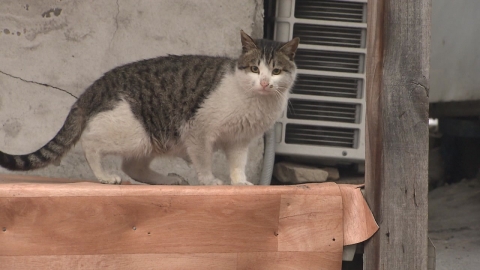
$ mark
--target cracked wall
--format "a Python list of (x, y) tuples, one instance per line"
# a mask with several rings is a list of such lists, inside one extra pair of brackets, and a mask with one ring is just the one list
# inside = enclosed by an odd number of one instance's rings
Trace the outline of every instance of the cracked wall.
[[(236, 56), (240, 51), (239, 29), (261, 38), (263, 31), (263, 4), (262, 0), (244, 1), (216, 0), (118, 0), (114, 1), (34, 0), (23, 1), (11, 0), (1, 0), (0, 5), (0, 150), (13, 154), (22, 154), (31, 152), (39, 148), (54, 136), (62, 125), (72, 104), (85, 89), (105, 72), (116, 66), (137, 60), (169, 54), (203, 54)], [(60, 166), (52, 165), (44, 169), (29, 172), (25, 174), (83, 179), (95, 179), (83, 156), (82, 148), (78, 145), (63, 158)], [(194, 181), (194, 171), (181, 160), (155, 160), (152, 167), (163, 173), (174, 172)], [(252, 143), (248, 168), (248, 175), (251, 180), (258, 182), (263, 154), (263, 141), (260, 139)], [(214, 173), (224, 179), (228, 179), (228, 170), (223, 153), (215, 153)], [(111, 157), (104, 163), (111, 170), (119, 170), (119, 158)], [(1, 168), (0, 173), (13, 173)]]

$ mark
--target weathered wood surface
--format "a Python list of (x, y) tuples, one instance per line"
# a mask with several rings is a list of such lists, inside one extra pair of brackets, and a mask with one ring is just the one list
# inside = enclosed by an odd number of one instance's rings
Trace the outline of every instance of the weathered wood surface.
[(366, 171), (366, 198), (380, 227), (379, 231), (365, 244), (364, 269), (368, 270), (427, 269), (427, 204), (428, 182), (427, 178), (428, 154), (428, 92), (429, 70), (430, 18), (431, 0), (377, 0), (368, 2), (367, 72)]
[(252, 187), (212, 186), (208, 187), (188, 186), (105, 185), (85, 182), (67, 183), (69, 179), (53, 179), (24, 176), (0, 175), (0, 265), (5, 269), (97, 269), (101, 267), (109, 269), (320, 269), (340, 269), (343, 246), (346, 242), (364, 241), (378, 229), (357, 186), (330, 183), (289, 186), (258, 186)]
[(182, 254), (178, 253), (174, 254), (131, 254), (109, 255), (64, 255), (42, 256), (0, 256), (2, 269), (14, 270), (35, 269), (62, 270), (86, 270), (101, 269), (124, 270), (136, 270), (134, 269), (149, 270), (187, 270), (191, 269), (224, 270), (304, 270), (341, 269), (341, 262), (337, 259), (337, 255), (333, 254), (314, 252), (254, 252), (250, 253), (247, 252), (243, 253), (210, 253)]

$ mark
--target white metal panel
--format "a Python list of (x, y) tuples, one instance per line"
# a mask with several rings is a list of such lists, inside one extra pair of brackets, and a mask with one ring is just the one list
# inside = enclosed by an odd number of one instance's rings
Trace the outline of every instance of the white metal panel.
[[(365, 46), (366, 22), (366, 1), (338, 1), (322, 0), (316, 1), (290, 0), (278, 0), (274, 36), (275, 40), (286, 42), (294, 36), (305, 37), (297, 52), (297, 62), (299, 76), (291, 95), (289, 104), (275, 128), (277, 132), (276, 154), (320, 159), (337, 160), (341, 162), (363, 162), (365, 158), (365, 75), (364, 70), (366, 50)], [(295, 6), (300, 3), (303, 18), (296, 18)], [(307, 4), (314, 5), (311, 12)], [(319, 19), (314, 18), (319, 13)]]

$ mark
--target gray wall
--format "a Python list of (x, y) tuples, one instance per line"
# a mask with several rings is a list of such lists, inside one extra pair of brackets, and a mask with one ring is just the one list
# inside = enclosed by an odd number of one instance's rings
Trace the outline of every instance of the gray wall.
[(440, 102), (459, 101), (480, 100), (480, 21), (479, 17), (480, 11), (480, 1), (476, 0), (432, 0), (431, 38), (430, 77), (430, 93), (429, 98), (430, 102)]
[[(133, 61), (168, 54), (200, 54), (236, 56), (240, 51), (240, 28), (256, 37), (261, 37), (263, 32), (263, 0), (244, 1), (220, 0), (128, 0), (106, 1), (84, 0), (80, 1), (68, 0), (59, 1), (49, 0), (1, 0), (0, 5), (0, 149), (6, 153), (23, 154), (36, 150), (53, 137), (62, 125), (70, 107), (78, 96), (96, 79), (113, 67)], [(81, 147), (77, 145), (62, 161), (60, 166), (52, 166), (28, 173), (35, 175), (88, 179), (95, 179), (84, 157)], [(186, 177), (192, 184), (196, 183), (193, 170), (180, 160), (156, 160), (152, 166), (163, 173), (174, 172)], [(263, 139), (252, 143), (248, 168), (248, 175), (251, 181), (258, 182), (263, 154)], [(216, 153), (214, 173), (222, 179), (228, 180), (228, 170), (223, 153)], [(108, 158), (106, 164), (111, 170), (119, 169), (119, 158)], [(1, 169), (0, 173), (12, 173)]]

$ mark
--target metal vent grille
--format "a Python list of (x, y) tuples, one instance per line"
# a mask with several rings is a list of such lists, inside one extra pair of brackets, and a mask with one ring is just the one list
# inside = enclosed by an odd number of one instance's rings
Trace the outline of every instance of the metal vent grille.
[(296, 58), (295, 63), (296, 62), (298, 68), (303, 69), (326, 71), (342, 72), (351, 73), (359, 73), (360, 71), (361, 58), (359, 54), (342, 52), (324, 51), (318, 50), (298, 49), (295, 58)]
[(353, 123), (357, 122), (356, 118), (358, 107), (359, 106), (355, 104), (330, 102), (311, 100), (294, 99), (290, 99), (289, 105), (289, 109), (287, 111), (287, 118), (295, 119), (312, 120), (328, 121), (349, 123)]
[(357, 133), (355, 129), (343, 128), (328, 127), (322, 126), (316, 126), (297, 124), (286, 124), (285, 142), (288, 144), (314, 145), (319, 146), (341, 147), (348, 148), (354, 148), (356, 133)]
[(347, 47), (360, 48), (362, 45), (362, 29), (360, 28), (341, 27), (331, 26), (315, 25), (303, 24), (295, 23), (293, 31), (293, 36), (301, 37), (301, 43), (304, 44), (319, 45), (330, 46)]
[(367, 26), (366, 22), (367, 0), (299, 0), (289, 1), (276, 1), (273, 37), (276, 41), (286, 42), (293, 37), (300, 37), (300, 43), (295, 58), (298, 69), (297, 76), (287, 107), (275, 126), (276, 136), (275, 154), (281, 155), (306, 157), (315, 160), (336, 160), (340, 162), (364, 162), (365, 158), (365, 76), (366, 38)]
[(297, 0), (295, 3), (295, 17), (299, 18), (321, 20), (339, 21), (350, 22), (364, 22), (363, 10), (364, 4), (360, 3), (339, 1), (329, 1), (307, 0)]
[(313, 75), (298, 74), (292, 93), (297, 94), (309, 95), (318, 96), (325, 96), (347, 98), (359, 98), (362, 96), (359, 85), (363, 81), (360, 79), (342, 78)]

